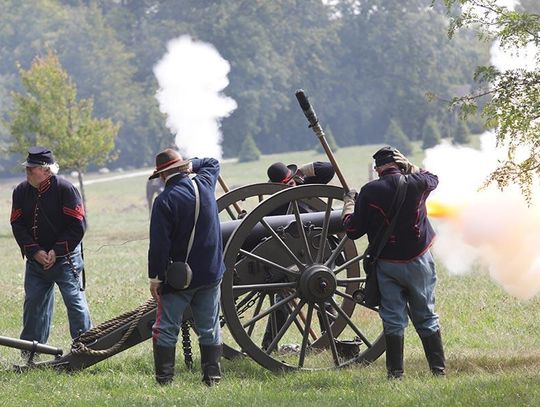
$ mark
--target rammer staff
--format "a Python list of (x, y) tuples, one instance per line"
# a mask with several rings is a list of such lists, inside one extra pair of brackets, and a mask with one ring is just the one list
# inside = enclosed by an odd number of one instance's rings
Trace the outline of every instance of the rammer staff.
[[(227, 185), (223, 179), (221, 175), (218, 175), (218, 181), (224, 192), (224, 193), (228, 193), (230, 190)], [(237, 202), (234, 202), (233, 205), (238, 215), (241, 215), (245, 213), (238, 204)]]
[(301, 89), (296, 91), (295, 95), (310, 125), (308, 126), (313, 129), (328, 157), (346, 193), (350, 190), (332, 152), (326, 140), (324, 132), (312, 107), (304, 91)]

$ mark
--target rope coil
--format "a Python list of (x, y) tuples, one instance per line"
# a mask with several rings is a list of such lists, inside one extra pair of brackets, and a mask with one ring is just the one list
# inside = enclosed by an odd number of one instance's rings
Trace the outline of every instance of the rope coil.
[[(121, 347), (137, 326), (143, 315), (157, 307), (157, 303), (155, 299), (151, 299), (134, 310), (126, 312), (117, 317), (107, 321), (85, 332), (74, 340), (71, 347), (71, 353), (76, 354), (85, 354), (97, 356), (109, 356), (115, 353)], [(125, 325), (129, 323), (129, 327), (118, 342), (108, 349), (101, 349), (97, 350), (89, 348), (89, 345), (100, 339), (115, 330)]]

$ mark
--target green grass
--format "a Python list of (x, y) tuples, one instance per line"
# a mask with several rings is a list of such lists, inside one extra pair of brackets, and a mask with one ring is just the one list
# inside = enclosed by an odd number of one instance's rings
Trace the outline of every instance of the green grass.
[[(154, 385), (151, 345), (148, 341), (76, 374), (59, 374), (52, 371), (35, 371), (19, 374), (9, 371), (11, 364), (18, 362), (18, 351), (0, 346), (0, 405), (220, 405), (321, 405), (325, 406), (376, 405), (449, 405), (454, 406), (537, 405), (540, 398), (540, 324), (537, 317), (540, 313), (540, 301), (523, 302), (511, 297), (494, 284), (480, 267), (463, 276), (450, 275), (438, 264), (437, 310), (441, 319), (450, 375), (445, 379), (432, 378), (428, 372), (420, 342), (411, 326), (407, 329), (405, 359), (406, 378), (400, 382), (388, 382), (385, 378), (384, 356), (368, 367), (358, 366), (342, 370), (283, 374), (273, 374), (249, 360), (223, 361), (224, 380), (218, 388), (208, 389), (201, 384), (198, 370), (189, 373), (178, 356), (178, 375), (171, 387), (163, 388)], [(149, 219), (144, 196), (145, 176), (88, 185), (86, 189), (90, 227), (85, 240), (85, 256), (88, 285), (87, 294), (93, 319), (96, 324), (139, 306), (149, 298), (146, 275), (146, 258)], [(2, 261), (0, 272), (0, 335), (18, 337), (20, 332), (23, 297), (22, 285), (24, 264), (12, 235), (8, 221), (11, 203), (11, 191), (16, 181), (4, 182), (0, 183), (0, 254)], [(266, 167), (274, 161), (299, 164), (325, 158), (310, 151), (264, 157), (257, 163), (223, 164), (222, 175), (230, 187), (266, 181)], [(350, 186), (357, 188), (366, 181), (370, 158), (377, 146), (341, 148), (335, 156)], [(50, 343), (68, 350), (70, 342), (65, 309), (58, 294)], [(418, 152), (413, 161), (418, 162), (422, 156)], [(104, 177), (96, 174), (88, 179)]]

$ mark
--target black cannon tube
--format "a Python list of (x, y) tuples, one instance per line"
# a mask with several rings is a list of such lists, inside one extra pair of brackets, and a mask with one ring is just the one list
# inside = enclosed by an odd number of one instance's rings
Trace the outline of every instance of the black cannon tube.
[[(263, 219), (270, 225), (273, 230), (283, 227), (286, 227), (295, 221), (295, 215), (280, 215), (278, 216), (268, 216)], [(310, 223), (317, 227), (322, 227), (325, 216), (325, 212), (302, 213), (299, 215), (303, 224)], [(341, 219), (341, 211), (334, 210), (330, 215), (328, 234), (335, 234), (344, 231)], [(231, 235), (243, 220), (235, 220), (221, 223), (222, 237), (224, 244), (228, 241)], [(256, 243), (261, 241), (261, 239), (268, 236), (268, 232), (264, 226), (259, 222), (252, 230), (249, 235), (247, 243), (251, 242)]]

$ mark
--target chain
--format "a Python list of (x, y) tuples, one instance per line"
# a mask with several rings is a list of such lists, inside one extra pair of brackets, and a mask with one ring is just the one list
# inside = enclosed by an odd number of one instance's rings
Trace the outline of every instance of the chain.
[(241, 309), (237, 309), (237, 314), (239, 317), (250, 308), (254, 305), (255, 305), (258, 299), (260, 298), (261, 294), (259, 291), (255, 296), (244, 305)]

